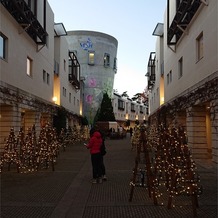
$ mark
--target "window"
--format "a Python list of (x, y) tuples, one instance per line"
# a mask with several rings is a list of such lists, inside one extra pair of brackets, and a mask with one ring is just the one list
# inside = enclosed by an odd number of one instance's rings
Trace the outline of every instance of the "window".
[(69, 93), (69, 101), (71, 104), (71, 93)]
[(113, 69), (115, 72), (116, 74), (117, 70), (117, 58), (114, 58), (114, 64)]
[(178, 65), (178, 78), (181, 78), (183, 75), (183, 58), (182, 56), (179, 60)]
[(167, 75), (167, 84), (169, 84), (169, 72)]
[(172, 71), (170, 71), (169, 76), (169, 80), (171, 84), (172, 81)]
[(128, 112), (128, 102), (126, 102), (126, 112)]
[(197, 37), (196, 41), (197, 47), (197, 61), (198, 61), (203, 58), (203, 33), (202, 33)]
[(32, 78), (32, 61), (28, 56), (27, 58), (27, 72), (26, 72), (28, 76), (31, 76)]
[(54, 61), (54, 73), (57, 75), (59, 75), (59, 64), (55, 59)]
[(5, 59), (6, 59), (6, 47), (7, 39), (4, 35), (0, 33), (0, 58)]
[(104, 65), (105, 67), (109, 67), (110, 65), (110, 55), (106, 53), (104, 55)]
[(46, 72), (47, 71), (43, 70), (43, 82), (46, 82)]
[(66, 97), (66, 88), (64, 87), (62, 88), (63, 92), (63, 96)]
[(135, 104), (131, 103), (131, 111), (134, 112), (135, 112)]
[(49, 86), (50, 80), (50, 75), (51, 74), (47, 73), (47, 78), (46, 82)]
[(66, 60), (64, 58), (64, 71), (66, 71)]
[(88, 64), (90, 65), (94, 65), (95, 63), (95, 52), (93, 51), (88, 51)]
[(120, 99), (118, 99), (118, 109), (120, 110), (124, 110), (125, 109), (125, 105), (124, 107), (125, 104), (124, 101), (123, 101)]
[(48, 73), (44, 70), (43, 71), (43, 82), (49, 85), (50, 83), (50, 74)]
[(167, 75), (167, 84), (170, 84), (172, 81), (172, 69)]

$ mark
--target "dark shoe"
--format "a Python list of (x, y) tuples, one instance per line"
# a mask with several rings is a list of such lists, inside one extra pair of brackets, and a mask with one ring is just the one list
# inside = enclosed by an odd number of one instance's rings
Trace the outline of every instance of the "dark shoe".
[(103, 177), (104, 182), (105, 181), (107, 181), (107, 178), (105, 174)]

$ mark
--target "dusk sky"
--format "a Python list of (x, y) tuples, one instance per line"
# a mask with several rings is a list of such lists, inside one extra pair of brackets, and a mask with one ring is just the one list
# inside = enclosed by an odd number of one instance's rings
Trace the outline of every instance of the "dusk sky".
[(112, 0), (108, 1), (104, 0), (58, 0), (48, 0), (49, 3), (55, 15), (55, 23), (63, 23), (67, 31), (83, 30), (87, 30), (101, 32), (113, 36), (118, 40), (117, 65), (118, 68), (114, 83), (114, 87), (121, 95), (125, 90), (130, 97), (137, 93), (143, 92), (147, 85), (147, 79), (145, 75), (147, 71), (147, 65), (150, 53), (151, 52), (155, 51), (155, 45), (157, 37), (152, 35), (157, 23), (163, 23), (164, 16), (164, 12), (166, 8), (167, 0)]

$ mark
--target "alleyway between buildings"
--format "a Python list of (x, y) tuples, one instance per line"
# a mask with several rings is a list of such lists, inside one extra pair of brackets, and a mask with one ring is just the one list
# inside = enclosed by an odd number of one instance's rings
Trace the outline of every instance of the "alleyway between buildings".
[[(133, 174), (135, 151), (131, 150), (130, 136), (128, 134), (126, 138), (118, 140), (106, 139), (107, 152), (105, 159), (105, 163), (108, 180), (100, 184), (91, 184), (91, 164), (89, 151), (84, 147), (82, 142), (67, 147), (65, 151), (60, 151), (54, 171), (50, 168), (36, 172), (22, 174), (17, 172), (12, 166), (11, 172), (4, 169), (1, 175), (1, 218), (86, 218), (143, 218), (147, 217), (152, 218), (164, 218), (175, 217), (188, 218), (193, 217), (192, 203), (190, 196), (176, 196), (173, 200), (174, 207), (170, 209), (167, 208), (168, 194), (164, 192), (159, 204), (155, 206), (152, 199), (148, 196), (148, 190), (144, 187), (135, 187), (132, 200), (133, 201), (129, 202), (130, 184)], [(217, 195), (217, 168), (213, 163), (209, 162), (196, 161), (203, 189), (203, 193), (198, 198), (199, 207), (197, 209), (198, 218), (216, 218), (218, 214), (217, 211), (218, 202)]]

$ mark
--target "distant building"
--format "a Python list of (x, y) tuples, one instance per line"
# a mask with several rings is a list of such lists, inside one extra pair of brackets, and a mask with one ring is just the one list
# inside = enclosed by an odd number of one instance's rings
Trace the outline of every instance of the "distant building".
[(112, 102), (113, 109), (115, 116), (116, 121), (121, 125), (128, 128), (128, 126), (126, 126), (127, 121), (129, 121), (130, 127), (134, 127), (136, 121), (140, 121), (138, 122), (141, 123), (147, 122), (148, 117), (147, 110), (147, 106), (140, 102), (138, 102), (134, 101), (129, 98), (123, 97), (119, 94), (117, 93), (113, 93)]
[(218, 89), (218, 28), (217, 21), (218, 5), (217, 0), (205, 1), (168, 1), (168, 5), (164, 19), (164, 23), (159, 23), (152, 34), (157, 36), (156, 51), (151, 53), (148, 63), (148, 73), (149, 105), (149, 119), (151, 123), (162, 122), (167, 126), (183, 126), (187, 132), (188, 140), (188, 144), (192, 151), (194, 158), (207, 159), (209, 158), (218, 164), (218, 95), (217, 97)]
[(69, 45), (69, 51), (75, 53), (80, 64), (80, 79), (83, 83), (81, 89), (81, 99), (83, 103), (83, 107), (81, 109), (81, 114), (87, 118), (90, 124), (92, 124), (97, 111), (101, 103), (103, 97), (103, 93), (106, 92), (108, 93), (109, 97), (111, 97), (113, 92), (114, 76), (117, 71), (117, 51), (118, 41), (113, 37), (104, 33), (92, 31), (68, 31), (66, 38)]

